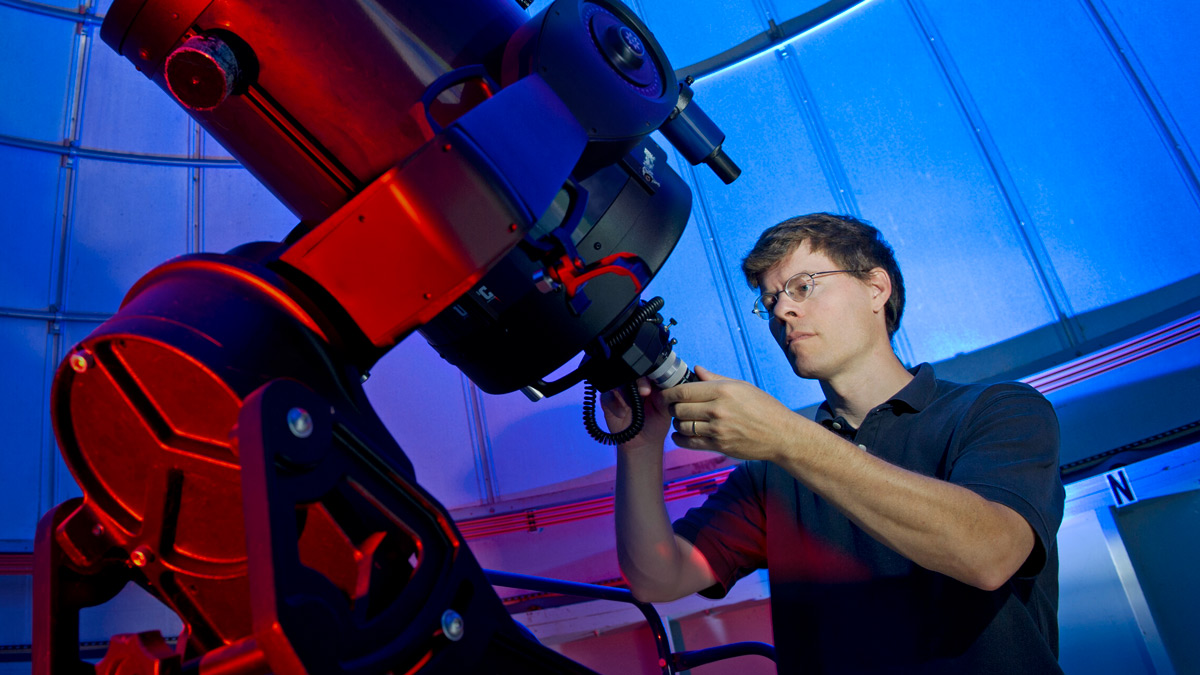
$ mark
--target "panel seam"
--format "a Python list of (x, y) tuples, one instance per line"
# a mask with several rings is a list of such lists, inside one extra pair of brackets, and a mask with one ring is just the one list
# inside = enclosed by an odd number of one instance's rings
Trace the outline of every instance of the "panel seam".
[(1082, 330), (1074, 316), (1070, 301), (1014, 180), (964, 80), (922, 0), (905, 0), (905, 6), (924, 40), (950, 91), (984, 161), (1012, 218), (1012, 224), (1027, 255), (1044, 296), (1057, 320), (1061, 337), (1068, 348), (1077, 351), (1085, 340)]

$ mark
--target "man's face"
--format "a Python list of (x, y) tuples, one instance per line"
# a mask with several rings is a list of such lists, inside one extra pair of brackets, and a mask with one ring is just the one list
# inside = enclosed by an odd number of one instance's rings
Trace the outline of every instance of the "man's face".
[[(881, 313), (886, 297), (879, 299), (883, 289), (844, 273), (818, 276), (808, 297), (799, 302), (781, 292), (772, 310), (770, 330), (799, 377), (827, 381), (860, 364), (865, 364), (871, 353), (879, 348), (882, 333), (882, 344), (890, 350)], [(801, 272), (812, 274), (843, 269), (824, 254), (812, 252), (806, 241), (759, 278), (761, 294), (781, 291), (788, 279)]]

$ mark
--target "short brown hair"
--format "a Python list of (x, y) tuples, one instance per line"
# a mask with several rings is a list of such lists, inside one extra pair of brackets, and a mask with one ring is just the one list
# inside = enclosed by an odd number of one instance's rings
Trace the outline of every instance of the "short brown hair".
[(889, 338), (898, 330), (905, 303), (905, 296), (903, 279), (892, 249), (883, 238), (878, 229), (866, 222), (849, 216), (831, 214), (822, 212), (790, 218), (764, 231), (752, 249), (743, 259), (742, 270), (750, 287), (755, 289), (759, 288), (759, 278), (789, 255), (805, 241), (812, 252), (825, 254), (842, 269), (853, 270), (852, 275), (862, 280), (868, 279), (871, 269), (882, 268), (888, 275), (892, 284), (892, 292), (886, 307), (886, 321)]

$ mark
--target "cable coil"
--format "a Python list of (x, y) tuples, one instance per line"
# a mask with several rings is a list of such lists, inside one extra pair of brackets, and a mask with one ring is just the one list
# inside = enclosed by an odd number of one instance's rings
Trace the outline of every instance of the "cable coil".
[(584, 425), (592, 439), (606, 445), (616, 445), (625, 443), (636, 437), (643, 427), (645, 421), (644, 402), (637, 390), (636, 382), (627, 383), (622, 389), (624, 393), (632, 411), (632, 420), (629, 426), (621, 432), (613, 433), (607, 432), (600, 428), (596, 421), (596, 403), (597, 391), (593, 383), (589, 382), (585, 385), (583, 409)]
[(655, 297), (640, 306), (618, 331), (605, 339), (610, 349), (616, 348), (633, 335), (643, 324), (652, 317), (664, 306), (665, 302), (662, 297)]
[[(628, 383), (622, 388), (632, 411), (632, 419), (630, 425), (622, 431), (614, 433), (602, 430), (596, 420), (596, 401), (598, 393), (594, 384), (590, 380), (585, 383), (583, 410), (583, 419), (585, 428), (593, 439), (605, 445), (619, 445), (634, 439), (643, 427), (645, 420), (644, 402), (637, 390), (636, 381)], [(647, 321), (652, 319), (665, 304), (663, 297), (655, 297), (640, 306), (618, 331), (604, 340), (610, 349), (616, 349), (632, 336)]]

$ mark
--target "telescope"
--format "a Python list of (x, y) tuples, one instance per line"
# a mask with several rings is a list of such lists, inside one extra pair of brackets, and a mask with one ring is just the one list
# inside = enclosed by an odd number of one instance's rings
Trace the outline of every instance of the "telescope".
[[(689, 378), (688, 366), (674, 352), (662, 300), (641, 295), (672, 252), (688, 220), (692, 196), (651, 134), (657, 130), (691, 164), (705, 163), (728, 184), (740, 171), (722, 150), (724, 135), (696, 104), (689, 82), (679, 82), (653, 35), (633, 12), (616, 0), (557, 0), (533, 17), (505, 0), (115, 0), (101, 27), (101, 39), (168, 94), (297, 216), (298, 224), (282, 242), (249, 242), (223, 254), (190, 254), (165, 262), (135, 283), (113, 316), (70, 350), (55, 376), (50, 405), (60, 451), (84, 495), (48, 511), (39, 524), (35, 547), (34, 673), (339, 673), (590, 672), (540, 644), (509, 617), (445, 508), (420, 486), (410, 461), (379, 420), (361, 386), (374, 363), (415, 330), (487, 393), (523, 391), (534, 400), (589, 382), (589, 432), (602, 443), (628, 441), (638, 427), (607, 433), (594, 424), (594, 395), (648, 376), (665, 388)], [(115, 637), (104, 660), (95, 668), (78, 657), (78, 611), (107, 601), (132, 580), (180, 616), (185, 629), (173, 648), (157, 633)], [(579, 368), (551, 382), (545, 378), (582, 352)]]

